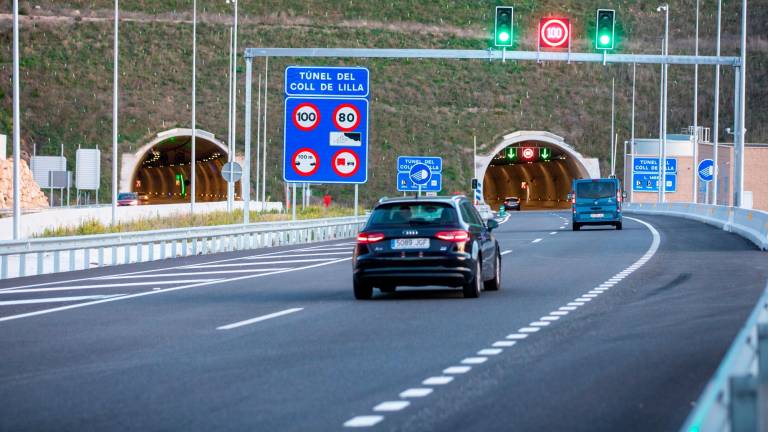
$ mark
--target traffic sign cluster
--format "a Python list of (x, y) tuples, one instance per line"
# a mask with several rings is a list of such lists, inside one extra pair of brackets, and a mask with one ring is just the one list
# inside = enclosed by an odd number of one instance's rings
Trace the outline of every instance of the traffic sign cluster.
[(285, 182), (330, 183), (362, 184), (367, 181), (368, 126), (369, 108), (369, 69), (358, 67), (317, 67), (289, 66), (285, 72), (285, 106), (284, 161), (283, 174)]

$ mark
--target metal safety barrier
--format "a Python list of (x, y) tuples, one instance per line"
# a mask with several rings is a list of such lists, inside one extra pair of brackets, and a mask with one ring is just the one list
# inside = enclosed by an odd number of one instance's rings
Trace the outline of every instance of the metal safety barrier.
[(718, 227), (726, 231), (735, 233), (751, 241), (762, 250), (768, 250), (768, 212), (733, 207), (687, 203), (669, 203), (659, 204), (655, 203), (643, 204), (626, 204), (624, 208), (626, 212), (640, 214), (653, 214), (675, 216), (694, 220)]
[[(768, 432), (768, 285), (763, 294), (695, 405), (680, 432)], [(685, 218), (702, 222), (739, 235), (750, 240), (762, 250), (768, 250), (768, 212), (723, 206), (685, 203), (652, 204), (629, 204), (624, 207), (626, 212), (638, 214), (665, 215)]]
[(31, 239), (16, 241), (0, 241), (0, 279), (88, 269), (102, 266), (145, 262), (171, 258), (281, 246), (351, 238), (356, 236), (368, 217), (343, 217), (289, 222), (285, 221), (172, 229), (79, 236)]

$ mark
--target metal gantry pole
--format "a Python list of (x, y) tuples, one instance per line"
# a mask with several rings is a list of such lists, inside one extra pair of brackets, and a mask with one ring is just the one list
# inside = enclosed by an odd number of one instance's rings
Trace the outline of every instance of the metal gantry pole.
[(266, 166), (267, 154), (267, 118), (268, 96), (268, 71), (269, 57), (265, 57), (264, 94), (263, 133), (262, 152), (263, 150), (262, 159), (262, 185), (261, 198), (263, 203), (266, 203)]
[[(718, 201), (719, 164), (719, 109), (720, 65), (715, 65), (714, 97), (713, 132), (713, 152), (714, 174), (712, 185), (712, 204), (717, 205)], [(721, 51), (721, 31), (722, 9), (722, 0), (718, 0), (717, 25), (716, 50), (716, 54), (719, 58)]]
[[(698, 174), (697, 170), (699, 157), (698, 154), (698, 139), (699, 135), (698, 124), (698, 65), (694, 65), (694, 84), (693, 115), (694, 136), (693, 145), (693, 153), (692, 172), (693, 176), (692, 183), (692, 203), (698, 203)], [(696, 15), (695, 38), (695, 55), (698, 56), (699, 52), (699, 18), (700, 0), (696, 0)]]
[(13, 5), (13, 114), (13, 205), (13, 240), (20, 240), (21, 195), (20, 180), (21, 173), (20, 166), (21, 161), (20, 154), (20, 83), (19, 64), (20, 60), (19, 51), (19, 11), (18, 0), (14, 0)]
[[(232, 85), (233, 91), (232, 120), (232, 159), (234, 162), (236, 156), (237, 116), (237, 65), (237, 51), (238, 29), (238, 0), (232, 0), (234, 4), (234, 16), (233, 39), (234, 48), (233, 49), (233, 60)], [(232, 204), (234, 207), (235, 182), (230, 182), (232, 192), (231, 195)], [(241, 181), (241, 189), (244, 187)]]
[[(257, 111), (256, 118), (257, 122), (256, 145), (256, 168), (255, 172), (256, 182), (256, 186), (255, 190), (256, 194), (256, 201), (259, 202), (259, 182), (260, 178), (259, 173), (260, 169), (259, 160), (259, 151), (261, 139), (261, 100), (262, 80), (262, 76), (260, 73), (258, 76), (259, 84), (258, 82), (257, 105)], [(259, 211), (263, 208), (257, 205), (257, 211)], [(263, 206), (263, 203), (260, 205)]]
[(244, 134), (244, 160), (241, 185), (242, 190), (243, 208), (243, 224), (249, 224), (250, 208), (250, 189), (251, 183), (250, 179), (251, 163), (251, 121), (252, 99), (252, 59), (248, 58), (246, 61), (245, 107)]
[(192, 120), (191, 124), (192, 128), (191, 143), (190, 174), (190, 211), (193, 215), (195, 211), (196, 189), (196, 36), (197, 10), (196, 5), (198, 0), (193, 0), (193, 38), (192, 61), (192, 104), (191, 108)]
[[(668, 106), (668, 64), (664, 64), (663, 67), (664, 74), (663, 81), (664, 90), (663, 91), (663, 124), (662, 147), (662, 154), (660, 162), (661, 170), (662, 174), (660, 180), (661, 199), (662, 203), (666, 202), (666, 169), (667, 147), (667, 142)], [(665, 27), (664, 50), (664, 54), (666, 57), (669, 53), (669, 5), (667, 4), (665, 8)]]
[(118, 166), (117, 162), (118, 154), (118, 91), (119, 69), (119, 9), (118, 0), (115, 0), (114, 9), (114, 23), (113, 84), (113, 116), (112, 151), (112, 187), (111, 214), (112, 225), (117, 225), (117, 197), (118, 193), (117, 188), (117, 181)]
[[(660, 66), (660, 79), (659, 102), (659, 130), (658, 153), (658, 180), (657, 185), (658, 189), (657, 194), (658, 192), (657, 202), (662, 204), (663, 199), (661, 183), (662, 179), (662, 173), (663, 169), (661, 164), (663, 140), (662, 141), (663, 129), (663, 102), (664, 80), (664, 74), (663, 65)], [(664, 52), (664, 43), (662, 39), (662, 56)]]
[[(631, 155), (631, 166), (629, 174), (630, 178), (631, 187), (630, 188), (630, 202), (634, 202), (634, 182), (633, 177), (635, 150), (635, 110), (636, 80), (636, 64), (633, 64), (632, 91), (632, 104), (631, 127), (631, 139), (630, 147)], [(625, 183), (626, 185), (626, 178)]]
[(615, 150), (616, 144), (614, 140), (615, 128), (615, 76), (612, 80), (611, 108), (611, 134), (610, 139), (612, 160), (611, 161), (611, 175), (615, 177), (616, 171), (616, 160), (617, 156)]
[(735, 142), (735, 152), (737, 156), (735, 163), (734, 206), (739, 207), (744, 207), (744, 185), (745, 141), (746, 129), (745, 125), (746, 107), (746, 48), (747, 26), (747, 0), (742, 0), (741, 39), (741, 64), (736, 71), (739, 85), (736, 90), (739, 96), (738, 104), (735, 108), (738, 113), (737, 118)]

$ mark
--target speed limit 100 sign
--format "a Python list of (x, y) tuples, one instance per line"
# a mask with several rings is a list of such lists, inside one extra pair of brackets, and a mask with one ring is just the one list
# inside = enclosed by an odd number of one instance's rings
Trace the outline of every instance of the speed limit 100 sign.
[(309, 131), (315, 128), (320, 123), (320, 113), (316, 105), (306, 102), (298, 105), (293, 111), (292, 119), (296, 128), (302, 131)]
[(564, 18), (553, 18), (542, 18), (539, 28), (539, 32), (540, 48), (567, 48), (570, 44), (570, 23), (568, 19)]

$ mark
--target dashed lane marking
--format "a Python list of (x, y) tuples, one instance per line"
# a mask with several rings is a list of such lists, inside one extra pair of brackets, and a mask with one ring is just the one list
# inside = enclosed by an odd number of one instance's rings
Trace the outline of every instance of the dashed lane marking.
[(461, 363), (464, 364), (472, 365), (476, 365), (484, 363), (488, 360), (487, 357), (470, 357), (462, 360)]
[(400, 393), (398, 397), (405, 398), (418, 398), (425, 397), (432, 393), (434, 389), (425, 387), (423, 388), (414, 388), (408, 389)]
[(380, 412), (394, 412), (402, 410), (410, 405), (410, 401), (387, 401), (379, 404), (373, 408), (373, 411)]
[(422, 380), (422, 385), (432, 386), (439, 385), (444, 385), (448, 384), (454, 380), (454, 377), (448, 376), (436, 376), (425, 379), (423, 382)]
[(445, 374), (453, 375), (458, 374), (463, 374), (468, 372), (471, 370), (471, 366), (453, 366), (447, 368), (442, 371)]
[(378, 415), (369, 415), (367, 416), (358, 416), (351, 419), (344, 423), (343, 427), (351, 427), (355, 428), (364, 427), (371, 427), (377, 424), (382, 421), (385, 417)]
[(248, 325), (264, 321), (286, 315), (295, 313), (303, 310), (305, 308), (292, 308), (281, 311), (249, 319), (218, 327), (217, 326), (217, 330), (229, 330)]
[(504, 250), (506, 251), (502, 251), (501, 254), (503, 256), (508, 254), (512, 252), (512, 250)]
[(534, 240), (533, 239), (532, 243), (537, 243), (542, 241), (542, 239), (540, 238), (538, 238)]

